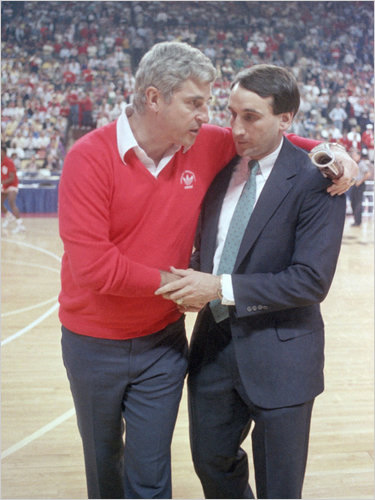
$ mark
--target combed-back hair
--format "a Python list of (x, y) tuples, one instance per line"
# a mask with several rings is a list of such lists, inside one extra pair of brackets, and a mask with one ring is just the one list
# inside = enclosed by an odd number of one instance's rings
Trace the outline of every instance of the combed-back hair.
[(272, 106), (273, 114), (277, 115), (286, 112), (292, 112), (294, 117), (298, 111), (300, 103), (300, 95), (297, 82), (293, 74), (286, 69), (278, 66), (267, 64), (258, 64), (240, 71), (235, 77), (231, 85), (231, 90), (237, 83), (242, 87), (257, 94), (262, 98), (273, 97), (273, 102)]
[(161, 93), (166, 102), (170, 102), (173, 93), (179, 90), (183, 83), (188, 79), (192, 79), (201, 83), (209, 83), (214, 81), (216, 77), (216, 71), (210, 59), (199, 50), (183, 42), (162, 42), (154, 45), (142, 58), (139, 64), (135, 77), (135, 90), (133, 100), (133, 106), (139, 113), (144, 110), (146, 99), (145, 91), (150, 86), (156, 87)]

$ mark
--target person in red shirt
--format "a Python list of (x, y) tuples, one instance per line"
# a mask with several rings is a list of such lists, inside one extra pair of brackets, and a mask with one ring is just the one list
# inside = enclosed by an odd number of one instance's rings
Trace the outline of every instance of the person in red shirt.
[(68, 90), (73, 87), (77, 79), (76, 75), (71, 71), (70, 70), (66, 70), (63, 74), (64, 87)]
[(75, 126), (79, 125), (79, 101), (78, 92), (74, 89), (73, 88), (67, 96), (67, 100), (70, 106), (69, 119), (72, 125)]
[[(162, 41), (142, 57), (136, 76), (133, 108), (114, 121), (85, 135), (74, 144), (66, 156), (59, 186), (59, 228), (65, 251), (62, 260), (59, 316), (62, 326), (62, 353), (73, 397), (83, 445), (89, 498), (172, 498), (170, 452), (172, 437), (187, 368), (187, 342), (183, 315), (172, 301), (155, 296), (155, 290), (175, 277), (169, 270), (171, 265), (181, 268), (188, 267), (202, 202), (207, 190), (215, 176), (236, 154), (231, 129), (208, 125), (212, 83), (217, 73), (210, 60), (198, 50), (184, 43)], [(346, 191), (353, 173), (353, 162), (346, 153), (346, 176), (328, 189), (332, 195)], [(290, 140), (311, 150), (318, 142), (288, 135)], [(125, 443), (122, 436), (126, 425)]]
[(362, 135), (361, 139), (364, 147), (367, 148), (368, 154), (368, 159), (372, 162), (374, 159), (374, 139), (373, 126), (372, 124), (368, 124), (366, 125), (366, 129), (362, 134)]
[[(6, 146), (1, 146), (1, 182), (2, 186), (1, 193), (1, 212), (4, 219), (2, 226), (5, 230), (11, 222), (16, 221), (16, 226), (12, 232), (16, 232), (25, 231), (22, 218), (20, 217), (20, 213), (16, 203), (16, 200), (18, 192), (18, 179), (15, 164), (6, 154)], [(5, 205), (6, 200), (10, 207), (10, 212)]]
[(65, 85), (70, 85), (74, 84), (76, 80), (76, 76), (72, 71), (68, 70), (63, 73), (63, 78)]
[(86, 88), (91, 90), (92, 88), (92, 83), (94, 79), (94, 75), (91, 69), (90, 68), (86, 68), (82, 70), (82, 76), (85, 83)]
[(93, 103), (91, 99), (89, 94), (84, 94), (80, 101), (79, 100), (80, 112), (80, 116), (82, 117), (80, 121), (83, 126), (86, 126), (91, 127), (93, 124), (92, 113), (93, 107)]
[(70, 111), (70, 106), (67, 100), (68, 99), (64, 99), (61, 104), (60, 109), (60, 115), (64, 117), (69, 117)]

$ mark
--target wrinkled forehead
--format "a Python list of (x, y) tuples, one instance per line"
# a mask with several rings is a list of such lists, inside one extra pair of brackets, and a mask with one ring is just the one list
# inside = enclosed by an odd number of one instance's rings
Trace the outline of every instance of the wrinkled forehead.
[(211, 99), (212, 87), (212, 82), (204, 82), (193, 79), (187, 79), (176, 89), (173, 95), (179, 95), (192, 97), (199, 98), (206, 100)]

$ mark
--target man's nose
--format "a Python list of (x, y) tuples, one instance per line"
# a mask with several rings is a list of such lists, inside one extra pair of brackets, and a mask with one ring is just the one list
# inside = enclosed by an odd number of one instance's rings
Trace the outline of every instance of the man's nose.
[(231, 121), (231, 125), (232, 131), (233, 136), (240, 136), (244, 134), (244, 129), (242, 125), (240, 120), (236, 119), (234, 119)]
[(201, 123), (208, 123), (209, 121), (209, 109), (208, 105), (205, 105), (200, 108), (196, 118)]

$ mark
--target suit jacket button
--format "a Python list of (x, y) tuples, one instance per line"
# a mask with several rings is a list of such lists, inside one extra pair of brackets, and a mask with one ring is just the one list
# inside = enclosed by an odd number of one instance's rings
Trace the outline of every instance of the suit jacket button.
[(251, 306), (247, 306), (247, 311), (250, 312), (252, 311), (252, 307)]

